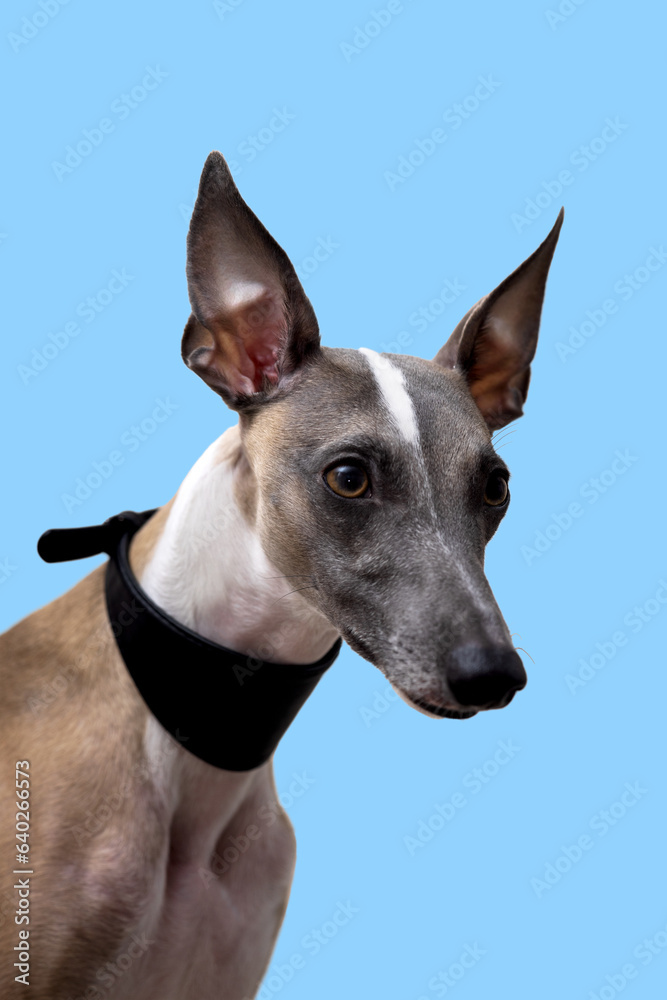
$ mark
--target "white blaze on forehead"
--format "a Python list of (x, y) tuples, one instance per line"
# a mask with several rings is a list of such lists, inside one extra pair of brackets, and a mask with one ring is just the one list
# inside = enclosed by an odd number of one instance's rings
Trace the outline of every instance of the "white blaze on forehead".
[(408, 441), (416, 444), (418, 440), (418, 428), (415, 411), (410, 397), (407, 390), (403, 372), (387, 358), (368, 348), (358, 348), (367, 359), (377, 383), (386, 406), (394, 423), (402, 436)]

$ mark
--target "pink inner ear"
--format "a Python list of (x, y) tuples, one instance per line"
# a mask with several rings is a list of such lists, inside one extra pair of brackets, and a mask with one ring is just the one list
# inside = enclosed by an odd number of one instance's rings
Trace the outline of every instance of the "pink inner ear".
[(247, 285), (236, 288), (230, 298), (236, 301), (223, 320), (215, 334), (215, 366), (225, 381), (234, 392), (247, 395), (260, 391), (265, 379), (276, 385), (279, 379), (279, 364), (286, 337), (284, 310), (281, 296), (274, 291), (258, 285)]
[(260, 385), (264, 375), (270, 382), (275, 384), (279, 379), (277, 367), (279, 354), (280, 342), (278, 331), (276, 331), (272, 347), (264, 340), (257, 342), (250, 340), (246, 343), (246, 349), (248, 356), (255, 366), (255, 373)]

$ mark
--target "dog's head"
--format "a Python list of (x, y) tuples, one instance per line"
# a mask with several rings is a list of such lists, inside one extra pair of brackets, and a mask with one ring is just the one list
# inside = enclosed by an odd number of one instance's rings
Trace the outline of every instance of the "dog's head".
[(492, 432), (520, 416), (528, 388), (548, 271), (562, 222), (562, 213), (541, 247), (495, 289), (470, 309), (433, 360), (361, 350), (322, 348), (315, 313), (288, 258), (243, 201), (220, 154), (212, 152), (205, 165), (188, 238), (187, 277), (192, 310), (183, 338), (183, 360), (240, 415), (244, 460), (239, 472), (245, 508), (254, 521), (264, 551), (281, 572), (304, 581), (304, 593), (357, 652), (378, 666), (407, 701), (437, 716), (468, 717), (481, 709), (503, 707), (526, 682), (525, 672), (483, 571), (484, 551), (507, 509), (509, 471), (492, 446)]

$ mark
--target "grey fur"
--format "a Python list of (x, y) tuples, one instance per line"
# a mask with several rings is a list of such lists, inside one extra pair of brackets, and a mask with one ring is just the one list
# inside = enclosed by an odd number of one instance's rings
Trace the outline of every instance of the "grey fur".
[[(441, 715), (466, 716), (481, 708), (502, 707), (525, 682), (525, 675), (483, 569), (485, 547), (507, 510), (485, 502), (485, 487), (492, 474), (510, 475), (491, 444), (491, 431), (522, 414), (534, 354), (547, 275), (563, 215), (540, 248), (505, 281), (469, 311), (433, 362), (402, 355), (382, 355), (401, 372), (419, 427), (418, 447), (407, 442), (393, 422), (369, 361), (357, 350), (321, 348), (313, 311), (285, 255), (241, 199), (219, 154), (210, 154), (189, 236), (189, 276), (193, 313), (184, 337), (184, 357), (240, 414), (252, 505), (265, 552), (280, 571), (303, 581), (304, 593), (355, 650), (379, 667), (405, 696)], [(281, 344), (277, 379), (242, 397), (227, 390), (235, 374), (223, 339), (234, 329), (235, 344), (243, 346), (218, 285), (236, 280), (250, 273), (274, 299), (281, 298)], [(370, 477), (370, 494), (354, 500), (335, 495), (325, 482), (326, 469), (346, 462), (362, 465)], [(193, 322), (217, 359), (215, 376), (192, 360)], [(211, 185), (211, 171), (225, 182)]]

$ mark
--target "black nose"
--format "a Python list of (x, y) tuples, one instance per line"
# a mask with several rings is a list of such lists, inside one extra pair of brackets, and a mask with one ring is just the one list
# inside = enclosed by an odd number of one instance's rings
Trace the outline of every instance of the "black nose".
[(475, 706), (480, 708), (503, 707), (510, 702), (515, 692), (526, 686), (527, 676), (520, 657), (514, 650), (467, 644), (454, 650), (449, 656), (446, 663), (446, 679), (451, 692), (461, 706)]

